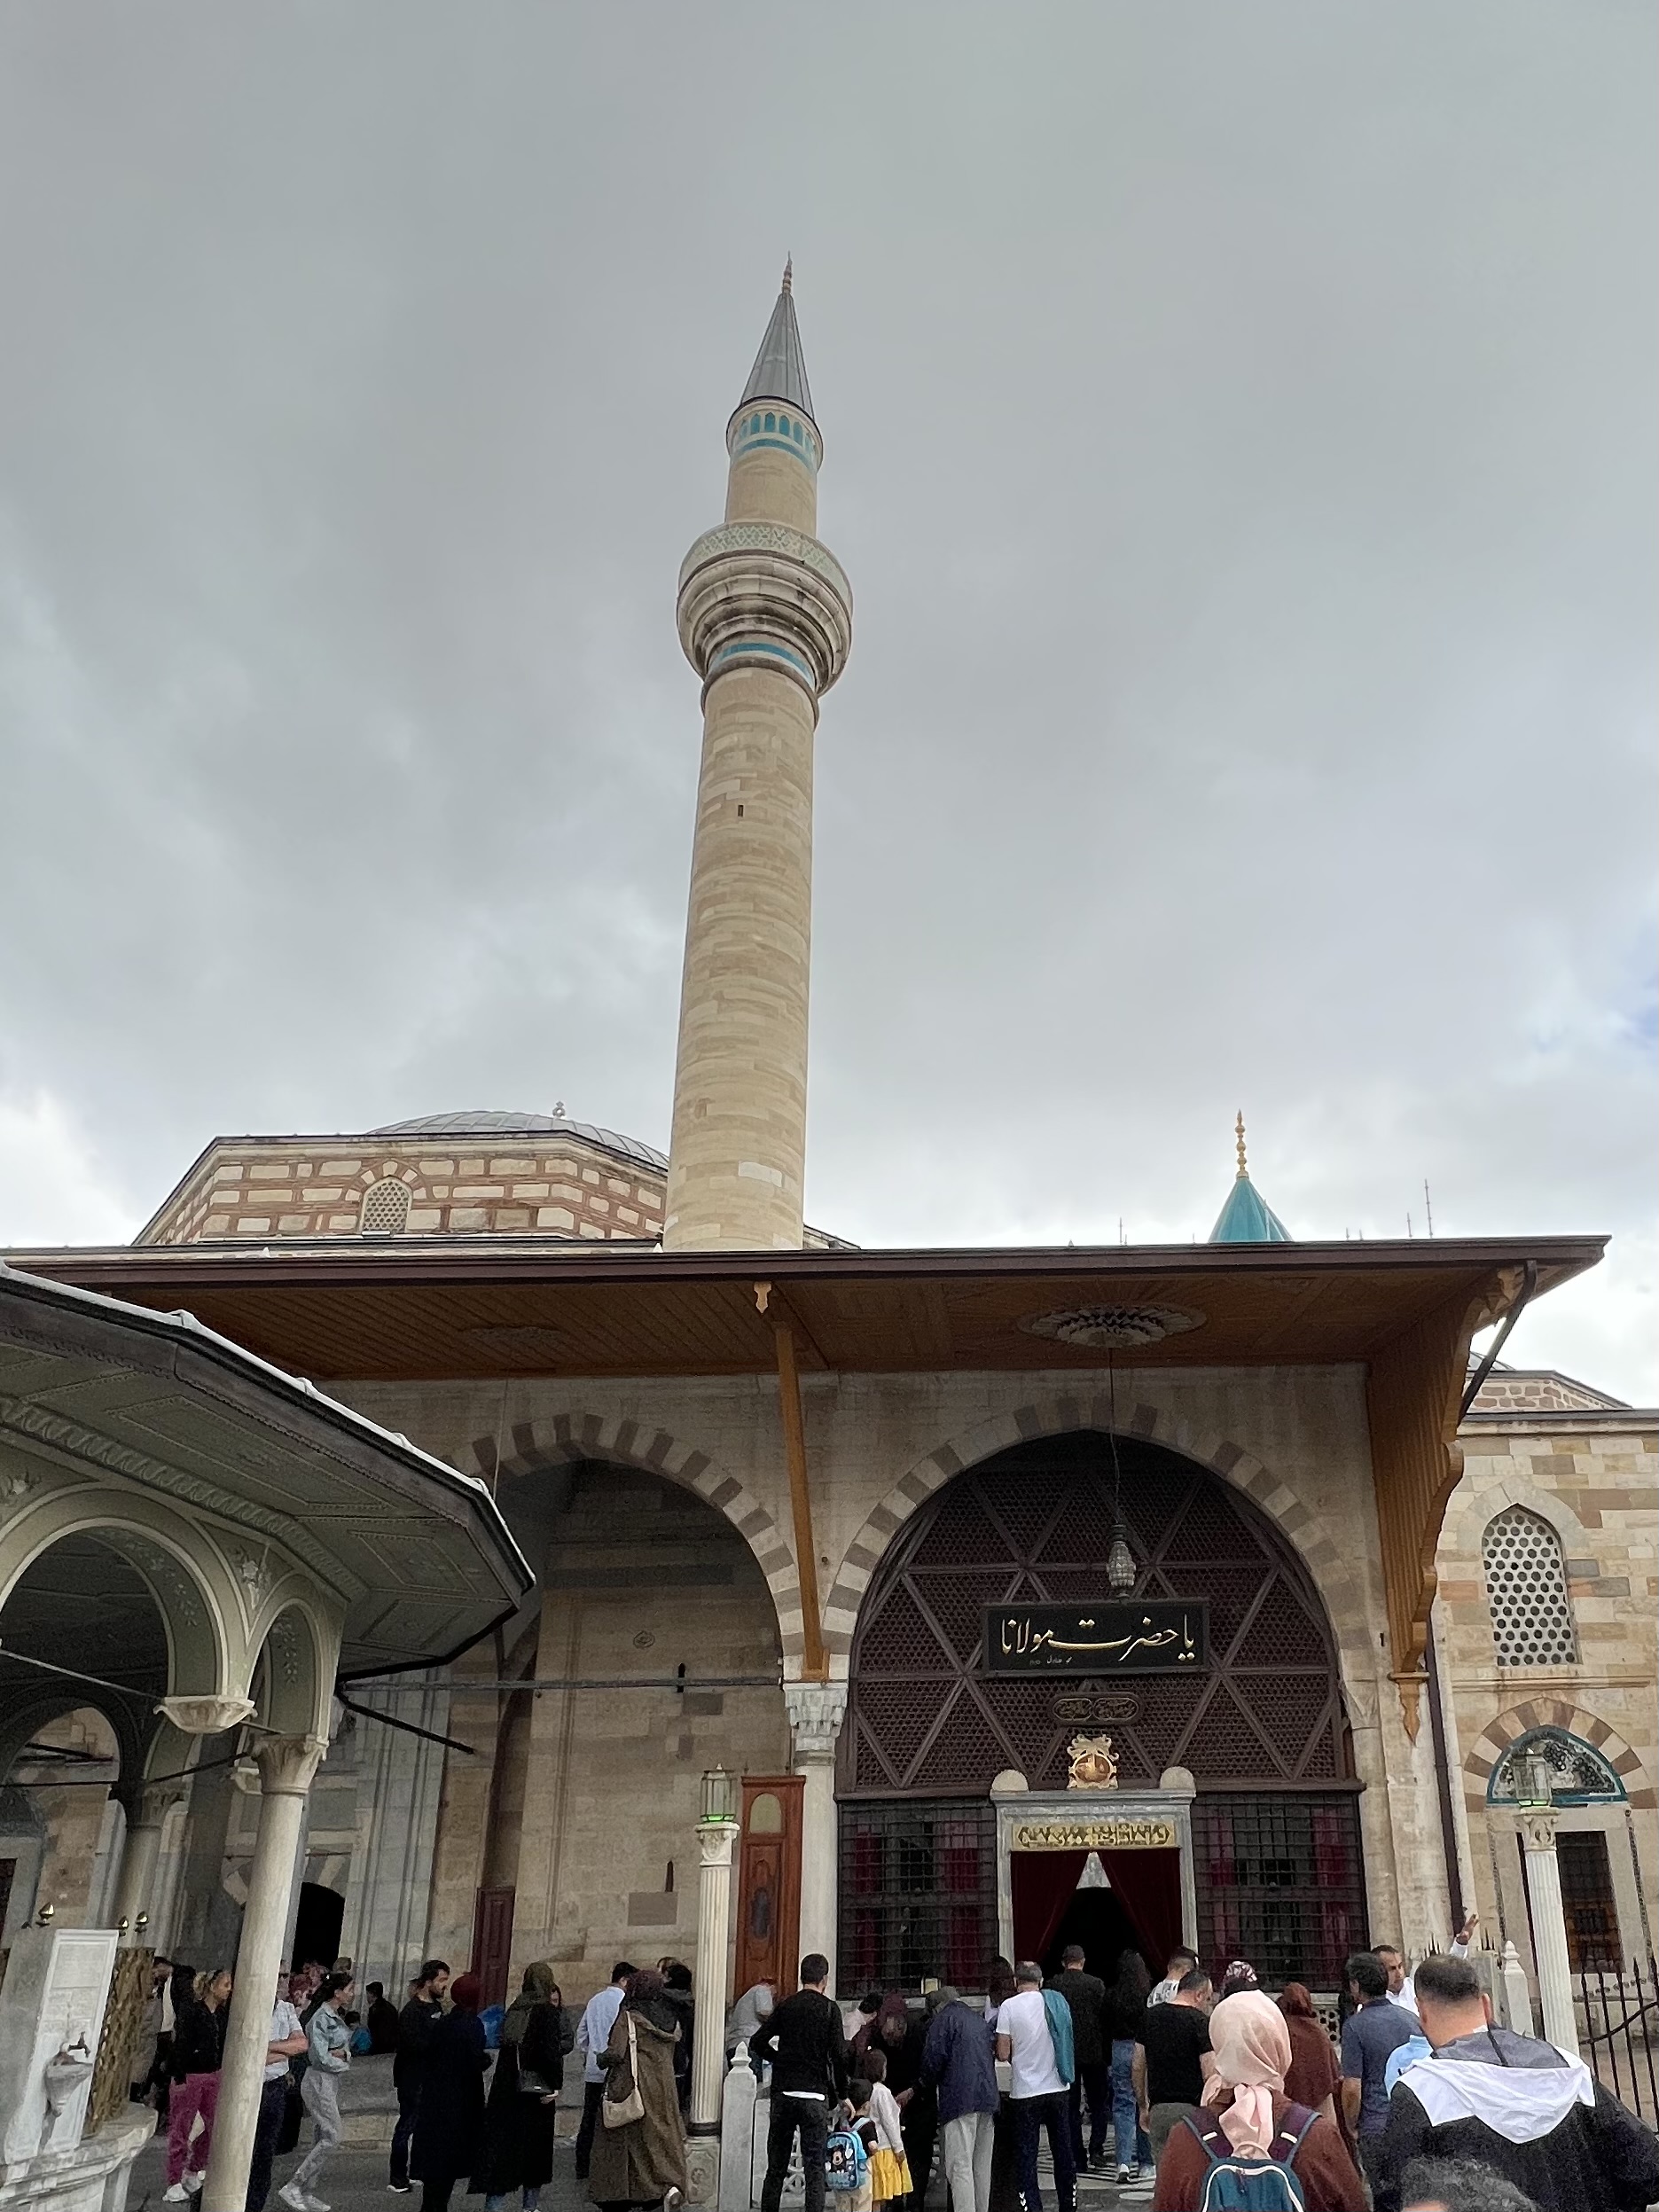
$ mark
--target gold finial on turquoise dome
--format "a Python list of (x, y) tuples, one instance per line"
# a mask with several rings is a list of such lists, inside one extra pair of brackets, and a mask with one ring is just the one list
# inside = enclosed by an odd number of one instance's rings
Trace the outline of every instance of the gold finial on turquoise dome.
[(1235, 1126), (1236, 1148), (1238, 1163), (1237, 1171), (1238, 1179), (1248, 1180), (1245, 1126), (1241, 1110), (1237, 1115)]

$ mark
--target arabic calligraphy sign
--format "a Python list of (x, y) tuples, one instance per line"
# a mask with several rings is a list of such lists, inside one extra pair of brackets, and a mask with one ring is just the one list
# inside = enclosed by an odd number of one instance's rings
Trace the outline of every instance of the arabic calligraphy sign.
[(1110, 1850), (1176, 1848), (1179, 1840), (1174, 1822), (1163, 1819), (1102, 1819), (1075, 1822), (1032, 1822), (1015, 1825), (1010, 1835), (1010, 1848), (1019, 1850)]
[(1204, 1601), (1111, 1600), (1073, 1605), (1001, 1606), (985, 1608), (983, 1644), (985, 1669), (991, 1674), (1075, 1671), (1094, 1675), (1185, 1671), (1205, 1668), (1209, 1664), (1207, 1606)]

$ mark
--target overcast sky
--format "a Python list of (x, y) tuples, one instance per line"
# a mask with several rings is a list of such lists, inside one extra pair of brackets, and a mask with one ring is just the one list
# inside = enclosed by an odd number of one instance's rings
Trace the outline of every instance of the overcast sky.
[(700, 717), (672, 621), (680, 556), (722, 511), (724, 435), (788, 252), (826, 454), (819, 528), (855, 584), (855, 650), (819, 727), (809, 1217), (865, 1244), (1201, 1237), (1229, 1188), (1233, 1113), (1246, 1110), (1256, 1183), (1298, 1235), (1423, 1233), (1425, 1177), (1440, 1234), (1613, 1231), (1610, 1262), (1524, 1322), (1509, 1352), (1659, 1402), (1659, 1244), (1655, 1234), (1655, 12), (1647, 2), (906, 5), (169, 4), (0, 7), (0, 732), (5, 804), (0, 903), (0, 1243), (124, 1239), (215, 1132), (342, 1130), (467, 1106), (552, 1107), (665, 1144)]

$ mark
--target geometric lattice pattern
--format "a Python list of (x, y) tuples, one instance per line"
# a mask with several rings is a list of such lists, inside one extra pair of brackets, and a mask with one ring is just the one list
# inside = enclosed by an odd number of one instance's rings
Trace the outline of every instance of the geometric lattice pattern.
[(1488, 1522), (1481, 1543), (1497, 1659), (1502, 1665), (1543, 1667), (1577, 1664), (1578, 1649), (1560, 1541), (1553, 1528), (1539, 1516), (1519, 1505), (1512, 1505)]
[(360, 1215), (360, 1232), (367, 1234), (402, 1234), (406, 1228), (410, 1208), (409, 1187), (400, 1180), (389, 1178), (375, 1182), (364, 1192)]
[[(999, 1770), (1018, 1768), (1035, 1789), (1064, 1787), (1072, 1723), (1055, 1714), (1055, 1695), (1078, 1683), (988, 1676), (979, 1645), (986, 1605), (1099, 1598), (1107, 1589), (1105, 1564), (1117, 1515), (1110, 1446), (1104, 1434), (1076, 1432), (1019, 1445), (954, 1478), (915, 1513), (889, 1548), (862, 1605), (852, 1645), (849, 1710), (839, 1744), (839, 1791), (843, 1799), (982, 1799)], [(1335, 1660), (1323, 1605), (1292, 1548), (1254, 1505), (1211, 1472), (1150, 1440), (1119, 1437), (1123, 1520), (1138, 1568), (1136, 1596), (1209, 1601), (1211, 1666), (1199, 1674), (1126, 1679), (1135, 1713), (1110, 1728), (1123, 1787), (1151, 1786), (1171, 1763), (1190, 1768), (1202, 1788), (1341, 1783), (1350, 1773)]]

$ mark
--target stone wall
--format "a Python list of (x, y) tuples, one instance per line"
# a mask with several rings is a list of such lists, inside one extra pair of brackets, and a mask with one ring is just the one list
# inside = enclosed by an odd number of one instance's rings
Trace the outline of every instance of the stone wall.
[[(1659, 1891), (1659, 1418), (1623, 1408), (1563, 1410), (1560, 1378), (1519, 1378), (1501, 1404), (1476, 1412), (1464, 1427), (1465, 1473), (1447, 1514), (1438, 1556), (1437, 1642), (1451, 1703), (1466, 1876), (1491, 1936), (1508, 1935), (1528, 1958), (1531, 1950), (1512, 1813), (1487, 1803), (1487, 1782), (1506, 1747), (1533, 1727), (1559, 1727), (1590, 1742), (1616, 1770), (1629, 1806), (1587, 1806), (1562, 1813), (1564, 1829), (1599, 1828), (1606, 1836), (1625, 1954), (1644, 1953), (1651, 1941), (1639, 1898)], [(1516, 1666), (1499, 1663), (1482, 1559), (1482, 1534), (1495, 1515), (1515, 1505), (1538, 1515), (1558, 1536), (1579, 1652), (1576, 1663)]]
[(657, 1239), (662, 1223), (663, 1176), (575, 1137), (531, 1134), (520, 1139), (376, 1136), (369, 1138), (222, 1140), (212, 1147), (165, 1212), (145, 1231), (144, 1242), (169, 1245), (221, 1239), (356, 1236), (363, 1232), (365, 1197), (378, 1184), (398, 1184), (408, 1192), (403, 1233), (480, 1235), (511, 1232), (573, 1238)]
[[(1418, 1945), (1443, 1935), (1450, 1920), (1428, 1727), (1409, 1740), (1389, 1669), (1361, 1369), (1150, 1369), (1117, 1377), (1119, 1419), (1246, 1488), (1305, 1559), (1333, 1619), (1353, 1735), (1373, 1929)], [(472, 1471), (473, 1437), (512, 1436), (515, 1453), (497, 1472), (509, 1512), (516, 1487), (578, 1461), (612, 1463), (609, 1558), (632, 1604), (654, 1553), (623, 1472), (631, 1466), (716, 1507), (754, 1559), (755, 1608), (770, 1600), (787, 1668), (799, 1671), (800, 1622), (776, 1385), (766, 1378), (624, 1383), (536, 1380), (499, 1384), (344, 1385), (340, 1392), (364, 1411)], [(804, 1378), (804, 1403), (819, 1569), (837, 1669), (844, 1672), (846, 1634), (874, 1561), (913, 1509), (954, 1471), (1027, 1436), (1106, 1424), (1109, 1411), (1089, 1378), (1071, 1373)], [(570, 1800), (555, 1853), (552, 1821), (520, 1842), (520, 1927), (567, 1959), (567, 1988), (575, 1983), (577, 1930), (583, 1973), (592, 1973), (612, 1935), (627, 1936), (634, 1897), (661, 1883), (673, 1834), (688, 1842), (695, 1776), (708, 1763), (788, 1765), (780, 1700), (757, 1692), (773, 1745), (745, 1754), (700, 1720), (693, 1755), (682, 1762), (649, 1701), (618, 1703), (589, 1774), (545, 1748), (565, 1722), (544, 1697), (533, 1723), (532, 1770), (569, 1776)], [(439, 1851), (434, 1943), (465, 1950), (476, 1883), (486, 1784), (452, 1759), (446, 1780), (446, 1814), (473, 1843)], [(546, 1591), (538, 1669), (545, 1676), (576, 1671), (562, 1641), (576, 1634), (585, 1669), (608, 1638), (610, 1661), (623, 1657), (621, 1615)], [(685, 1948), (678, 1914), (654, 1949)], [(706, 1619), (700, 1604), (683, 1606), (687, 1631)], [(552, 1804), (529, 1781), (527, 1805)]]
[[(740, 1535), (712, 1508), (656, 1473), (591, 1464), (517, 1475), (499, 1493), (510, 1520), (541, 1536), (541, 1610), (533, 1643), (508, 1676), (575, 1685), (507, 1694), (466, 1689), (497, 1665), (493, 1654), (471, 1653), (453, 1685), (450, 1731), (480, 1747), (477, 1757), (449, 1760), (435, 1856), (429, 1949), (454, 1959), (470, 1954), (475, 1892), (482, 1885), (515, 1889), (513, 1974), (532, 1958), (552, 1958), (567, 2002), (591, 1995), (622, 1956), (644, 1963), (694, 1948), (697, 1890), (696, 1823), (702, 1772), (718, 1763), (737, 1773), (788, 1771), (789, 1745), (778, 1677), (780, 1654), (775, 1614), (764, 1580)], [(536, 1512), (536, 1495), (560, 1489), (563, 1498), (554, 1516)], [(680, 1669), (693, 1686), (682, 1692), (671, 1685)]]

